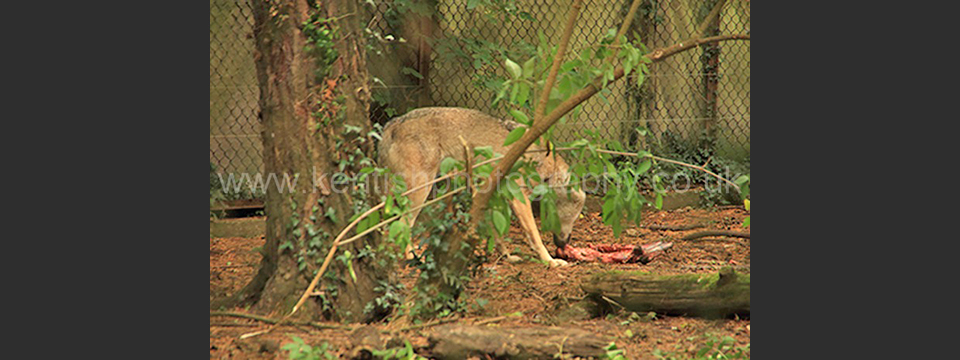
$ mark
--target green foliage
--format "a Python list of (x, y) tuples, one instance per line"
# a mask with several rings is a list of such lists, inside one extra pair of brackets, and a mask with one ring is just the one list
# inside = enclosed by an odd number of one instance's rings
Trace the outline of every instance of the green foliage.
[[(662, 132), (659, 139), (651, 137), (647, 139), (647, 143), (653, 144), (651, 150), (660, 156), (695, 165), (707, 164), (706, 169), (727, 179), (735, 179), (747, 175), (747, 184), (749, 185), (750, 161), (749, 157), (742, 159), (730, 159), (722, 156), (716, 152), (716, 138), (704, 131), (691, 139), (685, 139), (675, 131), (667, 130)], [(739, 204), (743, 197), (749, 194), (749, 186), (742, 189), (747, 191), (746, 195), (738, 193), (732, 186), (704, 173), (699, 170), (667, 163), (659, 163), (655, 170), (659, 174), (677, 189), (687, 189), (687, 181), (692, 185), (704, 185), (704, 190), (700, 193), (703, 206)], [(640, 136), (647, 136), (645, 132)]]
[(315, 347), (305, 343), (302, 339), (296, 336), (291, 336), (293, 342), (282, 347), (283, 350), (289, 351), (289, 360), (319, 360), (324, 359), (328, 360), (337, 359), (336, 355), (329, 352), (329, 343), (325, 342)]
[(618, 360), (626, 360), (623, 349), (617, 349), (615, 342), (611, 342), (610, 344), (604, 347), (605, 352), (601, 358), (601, 359)]
[(316, 65), (315, 74), (317, 79), (324, 79), (338, 56), (338, 53), (335, 47), (336, 30), (331, 19), (320, 17), (323, 12), (318, 1), (316, 5), (318, 11), (313, 11), (310, 16), (310, 19), (302, 24), (301, 30), (306, 38), (307, 44), (304, 49), (304, 52), (313, 57)]
[[(745, 211), (750, 211), (750, 200), (748, 199), (750, 190), (749, 189), (750, 179), (749, 175), (742, 175), (733, 181), (740, 187), (741, 191), (741, 195), (743, 202)], [(744, 220), (741, 227), (746, 227), (750, 226), (750, 217), (749, 214)]]
[(619, 236), (623, 227), (623, 219), (639, 226), (643, 206), (650, 202), (639, 192), (639, 186), (647, 177), (654, 190), (654, 206), (659, 209), (662, 205), (662, 198), (665, 191), (660, 176), (648, 173), (654, 164), (650, 159), (644, 157), (648, 152), (642, 150), (638, 152), (638, 156), (631, 161), (618, 161), (614, 155), (597, 151), (602, 148), (624, 152), (621, 144), (615, 140), (604, 140), (594, 131), (585, 131), (587, 137), (564, 145), (568, 147), (573, 147), (579, 149), (572, 152), (578, 161), (571, 167), (571, 173), (581, 184), (591, 177), (603, 174), (597, 181), (605, 185), (606, 191), (602, 199), (602, 218), (604, 223), (612, 228), (615, 236)]
[(404, 345), (401, 347), (395, 347), (382, 350), (374, 350), (372, 353), (373, 356), (385, 360), (413, 360), (428, 359), (415, 353), (410, 342), (404, 338)]
[[(695, 360), (743, 359), (749, 359), (750, 349), (750, 343), (740, 346), (736, 346), (736, 340), (728, 335), (720, 338), (715, 335), (707, 335), (703, 337), (704, 343), (700, 345), (695, 354), (692, 356), (674, 351), (664, 351), (659, 349), (655, 349), (652, 354), (655, 358), (663, 360), (684, 360), (688, 359)], [(696, 340), (698, 337), (690, 337), (689, 340)]]

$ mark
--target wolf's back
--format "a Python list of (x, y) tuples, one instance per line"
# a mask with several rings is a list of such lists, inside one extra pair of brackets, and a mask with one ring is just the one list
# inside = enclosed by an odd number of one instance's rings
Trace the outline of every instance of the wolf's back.
[(496, 118), (476, 110), (450, 107), (427, 107), (413, 110), (402, 116), (392, 119), (385, 125), (379, 150), (379, 161), (382, 166), (389, 166), (394, 147), (401, 143), (405, 146), (418, 146), (425, 155), (441, 159), (448, 156), (463, 160), (460, 136), (472, 146), (491, 146), (496, 153), (506, 153), (502, 144), (510, 130), (516, 127), (517, 123)]

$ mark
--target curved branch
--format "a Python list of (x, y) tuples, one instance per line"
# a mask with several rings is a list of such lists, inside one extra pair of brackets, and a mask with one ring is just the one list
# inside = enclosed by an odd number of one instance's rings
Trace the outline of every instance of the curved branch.
[(653, 51), (646, 56), (650, 59), (655, 62), (676, 54), (707, 43), (731, 40), (750, 40), (750, 34), (733, 34), (731, 35), (722, 35), (688, 40), (665, 48), (660, 48)]

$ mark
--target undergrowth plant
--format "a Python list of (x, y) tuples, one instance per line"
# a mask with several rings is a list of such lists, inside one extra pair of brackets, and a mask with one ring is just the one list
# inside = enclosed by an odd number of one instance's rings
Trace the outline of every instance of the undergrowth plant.
[(425, 360), (428, 359), (415, 353), (410, 342), (404, 338), (404, 345), (396, 347), (388, 348), (381, 350), (376, 350), (372, 351), (372, 356), (385, 360)]
[(687, 339), (693, 341), (701, 338), (704, 342), (700, 345), (692, 356), (680, 351), (664, 351), (659, 349), (655, 349), (652, 354), (655, 358), (663, 360), (709, 360), (732, 359), (750, 359), (750, 343), (740, 346), (736, 346), (736, 340), (728, 335), (721, 338), (713, 334), (698, 337), (690, 337)]
[(339, 358), (334, 354), (329, 352), (329, 343), (325, 342), (322, 343), (318, 346), (312, 346), (306, 343), (300, 338), (296, 336), (291, 336), (293, 342), (283, 346), (282, 349), (289, 351), (289, 360), (330, 360)]

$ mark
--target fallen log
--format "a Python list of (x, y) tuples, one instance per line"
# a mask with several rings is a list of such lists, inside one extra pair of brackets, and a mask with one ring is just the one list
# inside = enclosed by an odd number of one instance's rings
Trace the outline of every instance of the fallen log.
[(720, 272), (712, 274), (652, 275), (642, 272), (605, 272), (593, 275), (582, 283), (581, 287), (586, 294), (602, 308), (608, 309), (616, 307), (635, 312), (654, 312), (671, 315), (687, 315), (705, 317), (750, 316), (750, 274), (737, 274), (730, 268), (724, 268)]
[(599, 358), (605, 354), (604, 348), (613, 340), (584, 330), (567, 327), (498, 327), (450, 324), (436, 327), (428, 337), (431, 358), (446, 359), (465, 359), (474, 356), (483, 358), (512, 359), (551, 359), (562, 352), (565, 357), (590, 357)]

